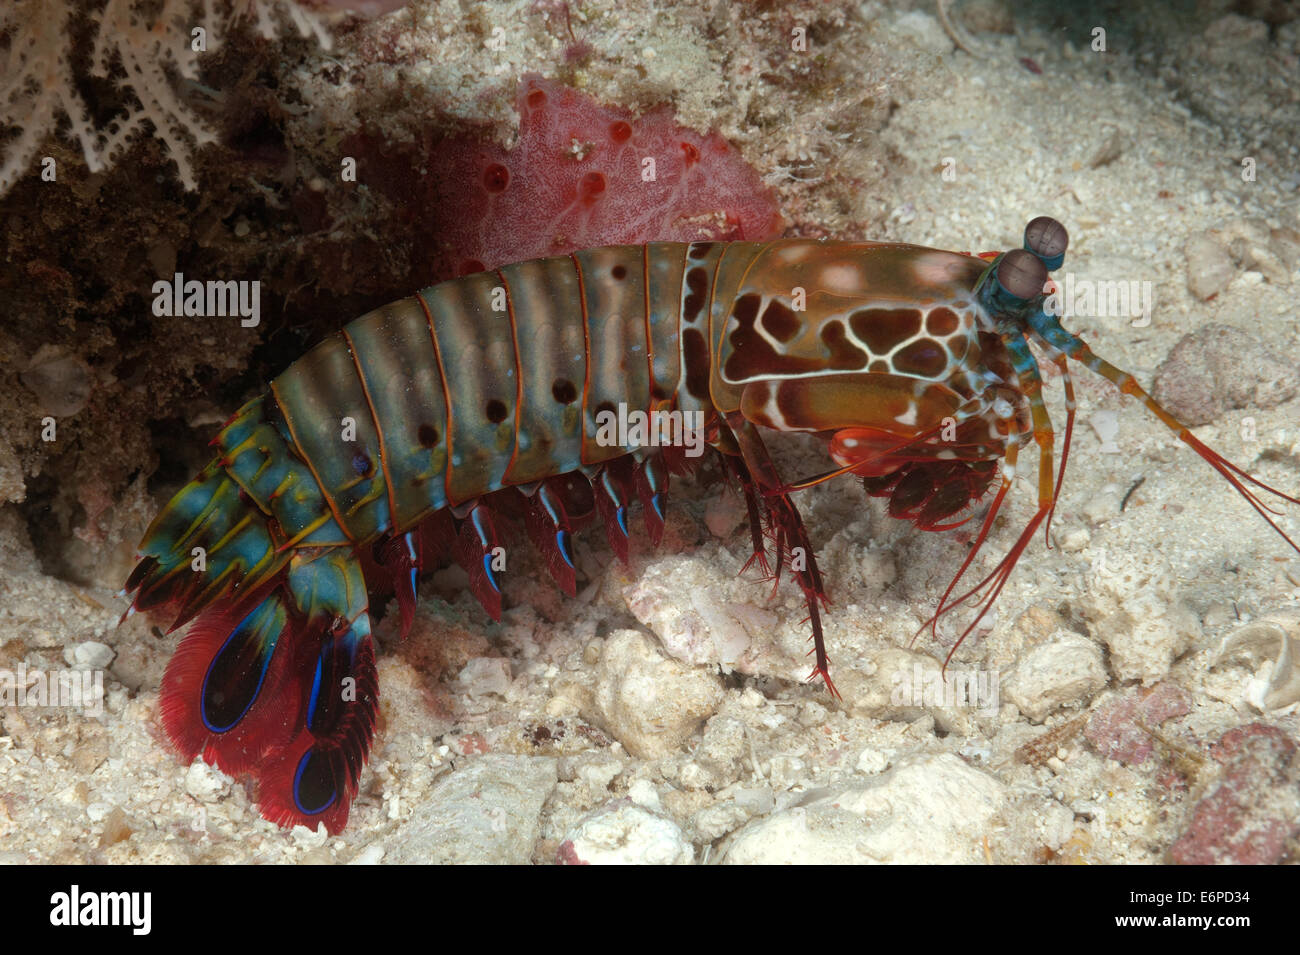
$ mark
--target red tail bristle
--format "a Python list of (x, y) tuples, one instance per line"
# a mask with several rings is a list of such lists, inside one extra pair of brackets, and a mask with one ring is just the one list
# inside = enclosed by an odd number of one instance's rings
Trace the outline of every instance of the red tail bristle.
[[(312, 829), (323, 823), (329, 834), (336, 835), (346, 827), (355, 791), (355, 782), (351, 783), (347, 798), (337, 799), (333, 805), (321, 812), (309, 816), (300, 811), (292, 799), (292, 792), (297, 770), (302, 758), (314, 743), (309, 733), (303, 733), (267, 762), (259, 777), (258, 800), (260, 813), (270, 821), (287, 829), (300, 824)], [(341, 773), (346, 774), (350, 771), (342, 768)]]
[[(295, 696), (289, 654), (274, 654), (255, 702), (236, 728), (220, 735), (209, 730), (200, 711), (204, 681), (210, 665), (239, 623), (274, 589), (275, 584), (242, 601), (220, 601), (200, 614), (180, 643), (168, 665), (160, 689), (160, 714), (167, 734), (186, 761), (200, 756), (231, 775), (256, 770), (267, 753), (275, 750), (286, 741), (294, 728), (284, 713), (291, 711)], [(294, 633), (283, 634), (280, 639), (292, 642)]]
[[(378, 684), (371, 641), (361, 643), (356, 660), (347, 671), (353, 681), (350, 703), (346, 704), (336, 725), (324, 729), (329, 737), (323, 739), (310, 730), (305, 720), (297, 724), (297, 731), (285, 745), (269, 756), (259, 772), (258, 802), (264, 817), (282, 826), (304, 825), (313, 829), (322, 823), (330, 834), (340, 833), (346, 825), (375, 726)], [(304, 812), (294, 795), (311, 783), (299, 778), (304, 756), (314, 748), (319, 754), (320, 784), (333, 792), (334, 796), (327, 808), (311, 813)], [(309, 689), (316, 670), (318, 647), (303, 647), (296, 662), (300, 686)]]

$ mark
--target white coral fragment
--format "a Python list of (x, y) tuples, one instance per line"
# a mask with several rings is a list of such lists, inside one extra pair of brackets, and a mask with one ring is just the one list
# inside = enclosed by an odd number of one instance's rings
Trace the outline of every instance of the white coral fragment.
[(1280, 709), (1300, 701), (1300, 622), (1300, 610), (1288, 609), (1267, 614), (1238, 628), (1224, 638), (1211, 665), (1216, 667), (1230, 663), (1245, 662), (1256, 667), (1256, 674), (1247, 684), (1244, 697), (1249, 704), (1262, 712)]

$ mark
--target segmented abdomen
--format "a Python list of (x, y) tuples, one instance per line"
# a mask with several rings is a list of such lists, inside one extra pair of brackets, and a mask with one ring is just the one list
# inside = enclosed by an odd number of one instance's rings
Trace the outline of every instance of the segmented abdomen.
[[(678, 319), (703, 292), (682, 284), (690, 246), (673, 242), (646, 245), (610, 247), (512, 265), (438, 285), (362, 316), (313, 349), (273, 382), (270, 396), (248, 405), (218, 438), (229, 470), (257, 502), (276, 517), (289, 540), (313, 544), (362, 542), (389, 530), (404, 531), (442, 507), (454, 506), (496, 490), (595, 465), (634, 449), (597, 442), (597, 413), (619, 407), (646, 411), (677, 396), (682, 358)], [(707, 338), (700, 332), (688, 361), (708, 367)], [(707, 402), (707, 380), (690, 405)], [(286, 502), (286, 481), (301, 498)], [(260, 440), (249, 442), (250, 430), (261, 427)]]

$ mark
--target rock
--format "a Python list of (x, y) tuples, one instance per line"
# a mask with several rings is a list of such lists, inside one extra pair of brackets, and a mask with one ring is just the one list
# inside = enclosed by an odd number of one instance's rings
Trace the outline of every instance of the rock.
[(719, 678), (709, 671), (681, 664), (666, 657), (647, 636), (637, 631), (620, 629), (605, 640), (596, 670), (591, 713), (584, 715), (619, 740), (630, 754), (641, 758), (655, 759), (677, 751), (722, 702), (723, 690)]
[(701, 743), (695, 753), (695, 762), (705, 769), (714, 788), (719, 789), (736, 782), (740, 778), (742, 762), (747, 753), (744, 722), (733, 717), (715, 716), (708, 721), (703, 733)]
[(560, 864), (651, 865), (688, 865), (694, 863), (694, 850), (675, 822), (623, 799), (592, 814), (568, 834), (556, 853)]
[(1290, 841), (1300, 834), (1300, 765), (1295, 744), (1281, 729), (1258, 722), (1229, 730), (1211, 750), (1211, 755), (1224, 766), (1223, 775), (1193, 809), (1185, 831), (1170, 849), (1170, 856), (1175, 863), (1191, 865), (1230, 864), (1278, 864), (1285, 859)]
[(774, 660), (773, 632), (779, 628), (777, 615), (753, 604), (753, 582), (721, 578), (717, 562), (702, 554), (669, 556), (650, 562), (637, 580), (624, 589), (624, 598), (631, 614), (658, 637), (666, 653), (686, 664), (717, 664), (746, 673), (782, 671), (784, 661)]
[(506, 696), (512, 681), (511, 667), (508, 659), (497, 657), (478, 657), (469, 661), (458, 675), (457, 680), (469, 696), (476, 697), (488, 695)]
[[(1141, 680), (1148, 684), (1160, 679), (1168, 673), (1174, 659), (1201, 637), (1200, 622), (1185, 605), (1177, 601), (1168, 602), (1155, 594), (1149, 592), (1133, 595), (1119, 601), (1117, 606), (1099, 596), (1088, 603), (1085, 610), (1093, 634), (1107, 645), (1110, 652), (1110, 667), (1119, 680)], [(1110, 609), (1100, 610), (1104, 604)]]
[(47, 344), (41, 346), (19, 378), (23, 385), (35, 395), (42, 411), (57, 418), (73, 416), (85, 407), (92, 390), (91, 372), (88, 365), (80, 358), (67, 352), (60, 346)]
[(754, 817), (753, 809), (734, 801), (727, 801), (707, 807), (699, 811), (692, 820), (693, 828), (697, 839), (702, 842), (711, 843), (737, 829)]
[(586, 786), (594, 793), (606, 792), (613, 781), (623, 770), (623, 763), (604, 752), (598, 753), (583, 753), (575, 760), (574, 779)]
[(530, 757), (501, 754), (488, 754), (476, 757), (436, 783), (427, 800), (416, 809), (414, 817), (400, 827), (386, 845), (385, 861), (394, 864), (525, 864), (531, 861), (532, 851), (540, 835), (540, 811), (557, 784), (557, 760), (551, 757)]
[(185, 792), (203, 804), (216, 802), (219, 796), (228, 790), (231, 784), (231, 778), (214, 767), (210, 766), (201, 759), (196, 759), (189, 767), (184, 780)]
[(375, 844), (371, 844), (360, 850), (348, 863), (350, 865), (376, 865), (380, 863), (384, 856), (385, 852), (383, 847)]
[(725, 849), (725, 864), (849, 864), (872, 863), (931, 864), (977, 863), (985, 861), (982, 838), (1007, 798), (1002, 784), (951, 754), (913, 756), (871, 780), (812, 794), (806, 802), (750, 823), (736, 834)]
[(1206, 301), (1226, 290), (1238, 273), (1226, 245), (1215, 236), (1205, 231), (1189, 236), (1183, 248), (1187, 262), (1187, 287), (1198, 300)]
[(859, 756), (856, 766), (857, 771), (866, 775), (876, 775), (888, 768), (890, 760), (888, 754), (880, 750), (870, 747), (863, 749)]
[(1169, 719), (1187, 714), (1191, 709), (1191, 698), (1185, 690), (1171, 683), (1161, 683), (1149, 690), (1135, 689), (1105, 703), (1091, 714), (1084, 732), (1085, 738), (1101, 756), (1130, 765), (1139, 765), (1145, 762), (1154, 751), (1154, 743), (1150, 732)]
[(1180, 339), (1156, 371), (1152, 396), (1189, 427), (1209, 423), (1228, 411), (1249, 407), (1269, 409), (1292, 399), (1298, 391), (1294, 367), (1277, 359), (1256, 336), (1230, 326), (1211, 324)]
[(95, 641), (85, 641), (65, 648), (64, 659), (69, 665), (84, 669), (97, 670), (106, 668), (112, 663), (114, 656), (113, 649), (102, 643)]
[(1085, 703), (1108, 682), (1100, 649), (1094, 642), (1078, 634), (1063, 630), (1057, 632), (1048, 643), (1036, 646), (1021, 655), (1015, 667), (1002, 684), (1006, 697), (1034, 722), (1040, 723), (1055, 710), (1074, 703)]

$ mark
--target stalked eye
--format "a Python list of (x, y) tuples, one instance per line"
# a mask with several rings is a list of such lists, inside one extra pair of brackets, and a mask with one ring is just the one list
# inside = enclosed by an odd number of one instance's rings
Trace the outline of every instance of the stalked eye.
[(1038, 257), (1050, 272), (1061, 266), (1068, 245), (1068, 234), (1064, 226), (1058, 221), (1048, 216), (1040, 216), (1030, 221), (1025, 229), (1024, 248)]
[(1032, 253), (1022, 250), (1011, 250), (1003, 256), (997, 268), (997, 279), (1002, 288), (1013, 296), (1022, 300), (1029, 300), (1040, 294), (1047, 279), (1047, 270), (1041, 260)]

